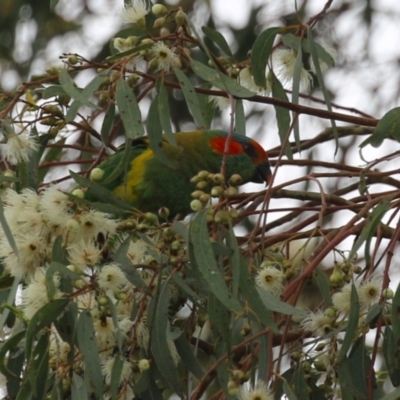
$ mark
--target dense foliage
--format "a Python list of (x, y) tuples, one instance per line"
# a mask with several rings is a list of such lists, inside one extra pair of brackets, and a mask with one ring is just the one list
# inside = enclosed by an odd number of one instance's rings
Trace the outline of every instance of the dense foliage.
[[(11, 399), (134, 399), (161, 399), (176, 395), (185, 398), (260, 400), (277, 399), (392, 399), (400, 397), (399, 319), (400, 291), (388, 286), (394, 278), (400, 227), (398, 220), (400, 186), (398, 167), (387, 169), (382, 165), (397, 158), (399, 108), (388, 111), (380, 121), (362, 112), (335, 105), (323, 77), (341, 55), (319, 30), (325, 20), (346, 11), (345, 7), (334, 9), (328, 0), (316, 14), (306, 16), (306, 4), (282, 24), (255, 26), (258, 9), (252, 11), (247, 29), (234, 31), (237, 42), (234, 46), (215, 28), (212, 17), (203, 28), (193, 23), (197, 14), (183, 7), (134, 0), (118, 11), (126, 26), (92, 60), (75, 53), (61, 54), (62, 67), (48, 66), (47, 70), (29, 77), (14, 90), (0, 92), (1, 147), (0, 258), (1, 262), (0, 297), (2, 302), (0, 364), (5, 396)], [(160, 143), (163, 134), (172, 145), (174, 132), (209, 128), (226, 123), (229, 134), (249, 132), (249, 121), (259, 118), (266, 112), (277, 122), (274, 133), (258, 130), (258, 139), (266, 146), (279, 139), (279, 147), (267, 149), (273, 169), (272, 185), (252, 192), (238, 190), (242, 177), (221, 175), (200, 170), (191, 180), (197, 185), (191, 205), (195, 212), (188, 218), (173, 218), (163, 206), (158, 213), (143, 213), (105, 188), (99, 181), (109, 183), (126, 170), (132, 141), (146, 133), (155, 156), (168, 163)], [(299, 122), (304, 114), (328, 122), (318, 135), (310, 137)], [(24, 77), (30, 68), (12, 60), (12, 40), (6, 41), (1, 33), (5, 60)], [(115, 152), (122, 141), (125, 145), (115, 169), (104, 172), (98, 165)], [(371, 147), (384, 152), (372, 162), (363, 161), (363, 151)], [(361, 153), (357, 166), (347, 156), (355, 142)], [(61, 16), (46, 9), (46, 18), (56, 26)], [(20, 12), (16, 2), (8, 5), (9, 15)], [(58, 29), (77, 30), (79, 25), (65, 23)], [(305, 173), (278, 175), (292, 167)]]

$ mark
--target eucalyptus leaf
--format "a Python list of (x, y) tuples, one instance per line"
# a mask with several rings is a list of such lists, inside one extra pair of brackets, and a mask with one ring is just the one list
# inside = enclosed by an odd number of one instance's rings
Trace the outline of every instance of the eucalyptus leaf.
[(242, 307), (238, 301), (229, 291), (227, 287), (223, 276), (216, 262), (209, 236), (206, 219), (208, 211), (207, 208), (196, 215), (192, 221), (189, 230), (190, 241), (193, 245), (194, 255), (200, 272), (207, 283), (210, 290), (223, 305), (230, 310), (240, 315), (243, 313)]
[(77, 323), (76, 338), (77, 344), (82, 356), (85, 368), (85, 373), (86, 377), (90, 383), (90, 386), (93, 390), (97, 399), (103, 399), (103, 380), (98, 347), (96, 341), (92, 315), (89, 309), (87, 309), (82, 311)]
[(266, 69), (267, 65), (272, 49), (273, 44), (275, 40), (277, 34), (280, 32), (281, 28), (277, 27), (272, 27), (264, 31), (258, 36), (253, 45), (251, 55), (251, 67), (254, 79), (255, 84), (261, 87), (266, 88)]
[(160, 371), (164, 377), (178, 395), (183, 393), (179, 376), (173, 359), (170, 352), (167, 341), (168, 317), (168, 307), (169, 303), (168, 290), (168, 282), (164, 282), (162, 285), (156, 307), (154, 323), (152, 331), (151, 350), (155, 361)]
[(202, 107), (202, 105), (199, 100), (192, 84), (189, 79), (179, 68), (175, 67), (174, 70), (176, 76), (180, 84), (182, 92), (184, 96), (187, 105), (196, 123), (199, 128), (206, 128), (207, 126), (205, 119), (205, 111)]
[(232, 57), (232, 53), (230, 48), (223, 35), (219, 32), (209, 27), (203, 25), (202, 29), (205, 35), (213, 42), (226, 54)]
[(120, 115), (124, 125), (126, 136), (127, 138), (132, 139), (145, 134), (144, 130), (140, 109), (136, 98), (132, 89), (129, 85), (124, 79), (120, 79), (117, 83), (116, 88), (116, 100)]

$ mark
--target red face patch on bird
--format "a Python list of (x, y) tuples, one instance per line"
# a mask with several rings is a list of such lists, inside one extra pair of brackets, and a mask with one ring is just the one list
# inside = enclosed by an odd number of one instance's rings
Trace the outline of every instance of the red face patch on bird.
[[(220, 154), (224, 154), (227, 137), (224, 137), (220, 136), (222, 137), (217, 137), (210, 140), (210, 145), (213, 150)], [(232, 139), (231, 139), (229, 143), (229, 147), (227, 153), (229, 155), (235, 155), (240, 154), (244, 152), (242, 145), (238, 142)]]
[[(259, 143), (249, 138), (246, 138), (246, 142), (242, 143), (236, 140), (232, 139), (230, 140), (229, 145), (227, 152), (228, 155), (236, 155), (246, 153), (257, 165), (269, 159), (265, 151)], [(213, 150), (220, 154), (224, 154), (227, 137), (223, 136), (219, 136), (210, 140), (210, 145)]]

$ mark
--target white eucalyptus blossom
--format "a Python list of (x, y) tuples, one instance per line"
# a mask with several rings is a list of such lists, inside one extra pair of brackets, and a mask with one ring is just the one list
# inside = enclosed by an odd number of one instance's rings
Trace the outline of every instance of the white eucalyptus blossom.
[(119, 14), (121, 20), (125, 23), (137, 23), (142, 24), (143, 18), (151, 11), (147, 7), (146, 0), (131, 0), (131, 5), (126, 5), (120, 9)]
[[(341, 290), (341, 291), (334, 293), (332, 297), (332, 301), (333, 305), (338, 311), (347, 315), (349, 313), (351, 305), (351, 284), (346, 284)], [(357, 290), (357, 285), (356, 288)]]
[(274, 267), (266, 267), (259, 270), (255, 278), (255, 281), (258, 287), (275, 295), (279, 295), (282, 293), (284, 286), (283, 284), (285, 277), (284, 273), (278, 269)]
[[(295, 67), (297, 54), (294, 50), (288, 49), (279, 49), (274, 51), (272, 55), (272, 59), (273, 71), (281, 81), (284, 86), (291, 88), (293, 81), (295, 71)], [(309, 72), (302, 65), (300, 75), (300, 91), (304, 92), (308, 92), (310, 88), (312, 78)]]
[(18, 134), (12, 134), (8, 135), (6, 143), (1, 145), (1, 152), (4, 158), (6, 158), (9, 163), (15, 165), (21, 162), (27, 162), (33, 153), (39, 149), (39, 145), (36, 141), (33, 136), (25, 132)]
[[(110, 385), (111, 383), (112, 372), (115, 361), (115, 358), (111, 357), (110, 357), (105, 360), (102, 363), (101, 367), (103, 376), (105, 377), (105, 381), (107, 385)], [(130, 363), (124, 359), (123, 363), (120, 376), (119, 381), (120, 384), (125, 381), (126, 381), (131, 377), (132, 373), (132, 367)]]
[(120, 267), (116, 264), (109, 264), (101, 267), (97, 275), (97, 280), (100, 287), (104, 290), (108, 290), (110, 289), (115, 291), (119, 289), (124, 286), (127, 280), (123, 272)]
[(240, 388), (238, 398), (240, 400), (273, 400), (274, 397), (272, 392), (263, 381), (259, 380), (253, 386), (246, 383)]
[(175, 66), (179, 66), (180, 61), (178, 55), (174, 53), (173, 49), (170, 49), (164, 42), (160, 41), (153, 45), (151, 49), (151, 53), (154, 59), (157, 60), (158, 69), (168, 71), (171, 67)]
[[(214, 107), (216, 107), (220, 109), (220, 111), (223, 111), (229, 109), (230, 105), (230, 101), (229, 98), (220, 96), (209, 96), (208, 101), (212, 103)], [(220, 89), (214, 86), (212, 86), (210, 90), (220, 90)]]
[(100, 261), (101, 255), (101, 250), (95, 242), (91, 241), (86, 241), (82, 240), (72, 244), (67, 248), (68, 252), (68, 258), (70, 263), (76, 266), (81, 269), (88, 267), (90, 268), (96, 265)]
[(270, 94), (271, 92), (271, 86), (269, 81), (267, 78), (267, 84), (266, 88), (261, 87), (256, 85), (250, 67), (245, 67), (240, 71), (239, 76), (239, 80), (241, 85), (254, 92), (261, 95), (266, 96)]
[(382, 286), (383, 280), (379, 277), (370, 277), (369, 279), (363, 282), (358, 286), (357, 291), (361, 308), (366, 309), (379, 301), (382, 290)]
[[(21, 297), (22, 299), (22, 308), (26, 317), (29, 319), (31, 319), (35, 313), (45, 305), (49, 303), (50, 301), (47, 294), (47, 287), (45, 275), (47, 270), (44, 268), (39, 268), (35, 270), (35, 271), (30, 282), (22, 291)], [(62, 297), (62, 292), (58, 288), (59, 283), (60, 279), (58, 275), (54, 275), (53, 280), (56, 290), (53, 296), (53, 299), (57, 299)]]
[(314, 336), (317, 337), (325, 335), (331, 331), (333, 326), (334, 319), (331, 317), (325, 314), (323, 310), (319, 310), (314, 313), (312, 312), (308, 313), (302, 321), (301, 324), (304, 329), (309, 332)]
[[(321, 44), (321, 45), (328, 54), (332, 57), (334, 63), (336, 61), (337, 53), (335, 49), (331, 46), (323, 44)], [(330, 67), (326, 62), (320, 59), (318, 59), (320, 69), (322, 74), (325, 74)], [(314, 73), (316, 74), (316, 70), (313, 58), (310, 56), (309, 62), (310, 64), (310, 70)]]

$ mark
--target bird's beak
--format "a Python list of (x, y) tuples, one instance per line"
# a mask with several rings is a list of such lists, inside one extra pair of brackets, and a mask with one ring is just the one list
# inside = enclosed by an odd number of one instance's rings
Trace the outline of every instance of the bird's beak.
[(268, 186), (271, 183), (272, 179), (272, 175), (269, 162), (267, 161), (261, 162), (263, 163), (258, 164), (257, 168), (251, 180), (251, 182), (257, 183), (261, 183), (266, 182)]

